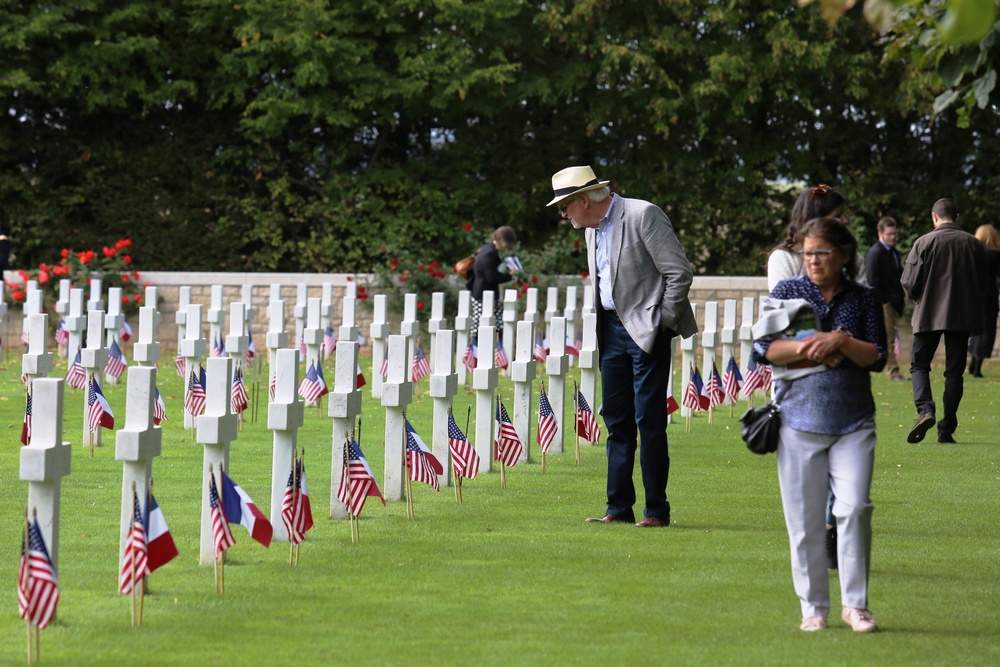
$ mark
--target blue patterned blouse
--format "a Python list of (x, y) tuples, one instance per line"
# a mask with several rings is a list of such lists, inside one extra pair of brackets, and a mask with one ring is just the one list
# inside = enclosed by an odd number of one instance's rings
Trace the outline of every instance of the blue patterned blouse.
[[(873, 288), (851, 282), (827, 304), (817, 288), (807, 276), (802, 275), (783, 280), (776, 285), (769, 296), (779, 299), (805, 299), (813, 305), (826, 331), (843, 327), (857, 339), (874, 344), (878, 352), (877, 360), (871, 367), (862, 369), (847, 359), (840, 366), (794, 380), (775, 381), (775, 399), (781, 407), (783, 423), (798, 430), (820, 434), (841, 435), (855, 431), (875, 414), (875, 406), (872, 394), (870, 374), (883, 370), (886, 360), (886, 338), (882, 308)], [(758, 338), (754, 343), (754, 354), (758, 363), (770, 363), (765, 356), (772, 340)], [(827, 321), (831, 311), (836, 307), (832, 321)]]

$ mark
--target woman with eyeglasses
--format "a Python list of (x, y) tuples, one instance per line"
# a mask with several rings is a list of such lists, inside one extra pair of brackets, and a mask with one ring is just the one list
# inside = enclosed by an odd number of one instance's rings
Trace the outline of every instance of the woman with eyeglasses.
[(825, 630), (830, 606), (824, 523), (828, 492), (834, 495), (833, 512), (839, 537), (837, 549), (843, 620), (856, 632), (872, 632), (878, 627), (867, 608), (872, 504), (870, 497), (875, 443), (875, 407), (869, 376), (882, 370), (887, 355), (881, 304), (872, 288), (857, 283), (857, 243), (847, 226), (834, 217), (809, 220), (798, 231), (798, 251), (806, 273), (782, 280), (770, 291), (772, 299), (804, 299), (815, 311), (819, 325), (815, 332), (800, 339), (768, 337), (756, 339), (753, 352), (758, 361), (788, 368), (824, 367), (823, 371), (788, 380), (775, 379), (775, 402), (781, 406), (782, 423), (777, 456), (779, 482), (790, 545), (793, 583), (801, 604), (803, 631)]

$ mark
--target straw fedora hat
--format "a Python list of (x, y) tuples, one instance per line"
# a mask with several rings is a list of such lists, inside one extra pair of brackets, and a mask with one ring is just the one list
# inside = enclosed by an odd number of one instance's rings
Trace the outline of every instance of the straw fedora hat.
[(552, 184), (554, 197), (546, 206), (550, 206), (577, 194), (601, 188), (609, 184), (610, 180), (599, 181), (593, 170), (590, 166), (576, 166), (561, 170), (552, 176)]

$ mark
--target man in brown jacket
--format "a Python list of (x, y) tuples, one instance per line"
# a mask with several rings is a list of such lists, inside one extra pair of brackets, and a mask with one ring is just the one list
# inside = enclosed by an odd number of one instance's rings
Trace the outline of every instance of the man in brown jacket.
[(936, 417), (929, 378), (930, 366), (943, 334), (945, 342), (945, 363), (942, 419), (938, 423), (938, 443), (954, 443), (953, 434), (957, 427), (957, 412), (963, 393), (963, 380), (969, 336), (982, 331), (981, 290), (987, 279), (987, 271), (984, 247), (975, 237), (959, 227), (957, 207), (950, 199), (939, 199), (932, 208), (933, 231), (917, 239), (909, 254), (900, 281), (908, 296), (915, 302), (912, 318), (913, 344), (911, 359), (911, 380), (918, 417), (908, 434), (907, 442), (920, 443), (929, 429), (934, 426)]

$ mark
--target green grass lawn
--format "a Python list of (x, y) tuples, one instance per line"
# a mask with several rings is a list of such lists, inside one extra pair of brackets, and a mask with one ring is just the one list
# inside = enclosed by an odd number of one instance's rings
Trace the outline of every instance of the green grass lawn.
[[(266, 550), (235, 525), (236, 545), (228, 553), (225, 597), (214, 595), (213, 568), (197, 564), (202, 449), (182, 427), (182, 385), (167, 361), (159, 383), (171, 419), (164, 424), (163, 455), (154, 462), (155, 492), (182, 555), (153, 575), (142, 628), (130, 628), (128, 599), (117, 595), (117, 546), (122, 464), (114, 460), (114, 437), (108, 434), (93, 460), (81, 444), (82, 396), (68, 389), (65, 437), (74, 443), (72, 473), (63, 480), (60, 569), (61, 599), (57, 620), (41, 634), (43, 664), (92, 665), (448, 664), (645, 665), (991, 665), (1000, 663), (1000, 528), (1000, 407), (997, 400), (1000, 365), (987, 366), (984, 380), (967, 379), (955, 445), (904, 442), (914, 415), (908, 384), (874, 377), (879, 441), (872, 495), (875, 504), (870, 606), (882, 629), (874, 635), (855, 635), (833, 614), (828, 632), (801, 633), (773, 458), (751, 455), (739, 439), (737, 416), (697, 417), (689, 434), (681, 421), (670, 426), (672, 525), (663, 531), (582, 522), (603, 513), (606, 463), (603, 447), (585, 447), (578, 467), (569, 441), (565, 454), (550, 455), (544, 476), (535, 447), (533, 461), (510, 470), (505, 491), (497, 471), (465, 482), (463, 505), (455, 502), (453, 490), (414, 486), (415, 520), (407, 520), (404, 503), (368, 502), (360, 523), (361, 542), (352, 545), (347, 521), (330, 521), (331, 419), (311, 409), (297, 439), (305, 449), (315, 527), (302, 547), (299, 567), (289, 568), (287, 544), (274, 543)], [(16, 353), (0, 369), (0, 425), (6, 427), (6, 446), (0, 448), (0, 544), (7, 584), (0, 587), (0, 665), (24, 664), (26, 657), (25, 628), (17, 613), (16, 576), (27, 484), (18, 480), (20, 426), (24, 404)], [(272, 437), (264, 418), (247, 424), (232, 448), (230, 474), (268, 512)], [(366, 392), (361, 446), (382, 483), (384, 410)], [(409, 417), (429, 443), (432, 404), (424, 379)], [(121, 385), (104, 391), (123, 425), (125, 388)], [(475, 396), (462, 392), (455, 400), (456, 413), (463, 415)], [(834, 580), (832, 604), (839, 610), (839, 587)]]

